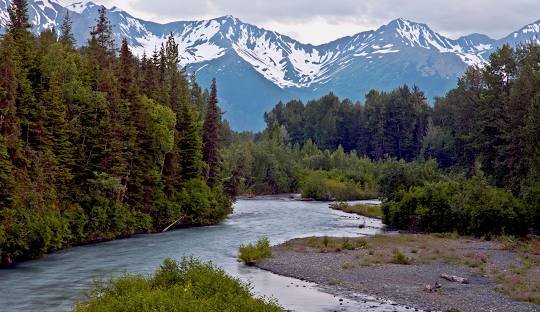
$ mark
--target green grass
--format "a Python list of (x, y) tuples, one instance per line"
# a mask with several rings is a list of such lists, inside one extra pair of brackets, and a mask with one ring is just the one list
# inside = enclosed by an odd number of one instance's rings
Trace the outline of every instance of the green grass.
[(377, 205), (357, 204), (353, 205), (343, 202), (336, 203), (330, 204), (330, 208), (343, 211), (348, 213), (352, 213), (371, 218), (382, 219), (383, 213), (381, 206)]
[(193, 258), (187, 258), (179, 262), (169, 259), (165, 260), (161, 266), (152, 276), (134, 275), (127, 274), (123, 276), (112, 280), (106, 284), (98, 284), (88, 295), (88, 299), (77, 304), (73, 311), (80, 312), (134, 312), (167, 311), (173, 312), (180, 311), (203, 311), (216, 312), (220, 311), (277, 312), (282, 310), (274, 300), (253, 297), (249, 286), (238, 279), (229, 276), (221, 269), (214, 266), (210, 263), (203, 263)]
[(248, 265), (253, 265), (258, 261), (262, 259), (269, 258), (272, 256), (271, 247), (268, 238), (263, 237), (254, 244), (241, 245), (239, 248), (239, 253), (238, 258), (243, 262)]
[(308, 238), (306, 245), (311, 248), (315, 248), (319, 249), (319, 251), (324, 253), (329, 252), (339, 252), (343, 250), (349, 250), (364, 249), (368, 247), (366, 239), (360, 238), (349, 238), (345, 237), (341, 238), (331, 238), (327, 236), (321, 237), (314, 237)]

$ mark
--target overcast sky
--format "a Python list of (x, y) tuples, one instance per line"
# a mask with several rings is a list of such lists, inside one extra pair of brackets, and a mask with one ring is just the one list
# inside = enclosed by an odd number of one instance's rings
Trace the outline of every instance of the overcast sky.
[[(225, 15), (233, 15), (246, 22), (288, 35), (302, 42), (317, 44), (327, 42), (343, 36), (377, 28), (395, 18), (401, 17), (430, 25), (433, 30), (453, 38), (472, 33), (483, 33), (495, 38), (503, 37), (527, 24), (540, 19), (540, 0), (381, 0), (176, 0), (94, 0), (94, 2), (106, 5), (107, 7), (118, 6), (136, 17), (159, 22), (167, 22), (179, 20), (196, 20), (212, 18)], [(61, 0), (65, 3), (73, 3), (81, 0)]]

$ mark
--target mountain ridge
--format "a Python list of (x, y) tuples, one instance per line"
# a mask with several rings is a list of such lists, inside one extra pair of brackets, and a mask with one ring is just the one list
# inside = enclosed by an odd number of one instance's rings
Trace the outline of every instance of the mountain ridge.
[[(238, 130), (258, 130), (263, 127), (262, 114), (280, 100), (315, 98), (331, 91), (342, 97), (347, 97), (353, 100), (361, 100), (370, 89), (388, 90), (405, 83), (419, 85), (429, 99), (442, 94), (455, 86), (457, 79), (469, 65), (482, 66), (496, 49), (506, 43), (515, 46), (529, 42), (540, 44), (540, 20), (529, 24), (501, 39), (494, 39), (482, 34), (471, 34), (454, 39), (448, 38), (434, 31), (426, 24), (399, 18), (375, 29), (340, 38), (318, 45), (302, 43), (291, 37), (244, 22), (231, 15), (200, 21), (178, 21), (162, 24), (139, 19), (117, 7), (106, 9), (118, 43), (125, 36), (135, 55), (151, 54), (172, 33), (179, 45), (181, 65), (186, 67), (187, 71), (195, 73), (203, 85), (208, 85), (213, 77), (217, 78), (220, 89), (220, 102), (234, 128)], [(70, 11), (78, 44), (85, 44), (101, 6), (91, 1), (78, 1), (65, 6), (54, 0), (29, 0), (29, 16), (37, 31), (60, 25), (66, 10)], [(5, 26), (7, 16), (6, 11), (8, 0), (0, 0), (0, 25)]]

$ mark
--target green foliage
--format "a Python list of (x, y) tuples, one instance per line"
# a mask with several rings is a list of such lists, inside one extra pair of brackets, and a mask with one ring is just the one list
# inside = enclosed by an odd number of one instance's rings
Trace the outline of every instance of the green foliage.
[(284, 127), (288, 134), (287, 143), (304, 145), (309, 139), (322, 149), (336, 150), (340, 145), (345, 152), (355, 151), (360, 154), (369, 156), (373, 159), (380, 160), (389, 157), (393, 157), (409, 161), (415, 159), (421, 147), (424, 136), (427, 130), (430, 110), (425, 97), (421, 91), (415, 87), (411, 89), (406, 85), (390, 92), (382, 92), (372, 91), (367, 95), (365, 105), (354, 104), (348, 99), (341, 101), (332, 93), (304, 104), (296, 100), (291, 101), (286, 104), (278, 103), (271, 112), (265, 114), (265, 119), (267, 123), (267, 130), (272, 128), (275, 123)]
[(400, 190), (407, 190), (411, 187), (424, 185), (425, 183), (438, 181), (444, 177), (438, 169), (438, 165), (435, 161), (407, 163), (403, 161), (388, 161), (383, 163), (379, 180), (379, 191), (382, 196), (387, 199), (392, 200)]
[(246, 264), (251, 265), (262, 259), (268, 258), (272, 257), (271, 247), (268, 238), (264, 237), (261, 238), (254, 244), (241, 245), (239, 248), (239, 253), (238, 258)]
[(540, 234), (540, 182), (535, 182), (527, 188), (523, 195), (523, 200), (530, 208), (532, 220), (533, 225), (536, 232)]
[(412, 188), (408, 191), (402, 191), (392, 200), (385, 203), (383, 209), (385, 215), (384, 222), (389, 225), (401, 229), (432, 232), (457, 232), (463, 235), (485, 236), (505, 234), (523, 235), (527, 233), (531, 222), (527, 206), (508, 191), (490, 186), (476, 179), (465, 181), (456, 181), (432, 183)]
[(308, 170), (303, 172), (300, 184), (303, 198), (311, 198), (317, 200), (322, 200), (327, 201), (334, 200), (343, 201), (348, 200), (371, 199), (377, 197), (377, 193), (372, 190), (366, 190), (361, 184), (333, 172), (317, 171)]
[[(221, 221), (232, 211), (231, 201), (223, 194), (221, 177), (217, 176), (212, 187), (206, 185), (202, 162), (201, 103), (206, 98), (195, 80), (188, 81), (186, 73), (178, 67), (178, 48), (172, 36), (152, 60), (134, 58), (125, 39), (117, 56), (110, 22), (101, 7), (87, 47), (75, 49), (69, 16), (64, 20), (61, 37), (49, 29), (35, 37), (29, 30), (26, 1), (13, 1), (9, 10), (10, 19), (6, 35), (0, 38), (0, 155), (0, 257), (2, 264), (37, 257), (47, 252), (82, 243), (112, 239), (138, 233), (161, 230), (177, 220), (182, 220), (181, 226), (211, 224)], [(222, 117), (218, 114), (215, 121), (219, 123)], [(217, 162), (215, 170), (219, 171), (221, 164)], [(216, 150), (220, 142), (214, 142)]]
[(210, 188), (203, 179), (194, 179), (187, 182), (180, 196), (180, 201), (182, 204), (182, 212), (189, 220), (188, 224), (205, 225), (214, 224), (223, 220), (232, 212), (231, 204), (220, 187)]
[(153, 100), (144, 96), (140, 99), (146, 119), (147, 134), (152, 138), (153, 144), (163, 155), (172, 150), (174, 142), (174, 127), (176, 123), (176, 117), (173, 111), (169, 108), (154, 102)]
[(203, 160), (207, 163), (208, 167), (207, 180), (210, 186), (215, 186), (217, 182), (219, 173), (220, 153), (219, 148), (221, 121), (221, 114), (217, 105), (218, 103), (216, 81), (214, 78), (211, 87), (210, 96), (208, 100), (208, 105), (206, 109), (206, 115), (204, 120), (203, 129), (204, 144), (203, 147)]
[(266, 299), (254, 298), (248, 285), (235, 278), (230, 277), (222, 270), (209, 263), (203, 263), (197, 260), (185, 258), (179, 263), (170, 259), (166, 259), (158, 270), (151, 276), (147, 277), (140, 275), (127, 275), (114, 279), (106, 285), (100, 284), (91, 292), (87, 301), (79, 303), (74, 310), (81, 312), (114, 311), (248, 311), (254, 312), (259, 311), (282, 311), (275, 301)]

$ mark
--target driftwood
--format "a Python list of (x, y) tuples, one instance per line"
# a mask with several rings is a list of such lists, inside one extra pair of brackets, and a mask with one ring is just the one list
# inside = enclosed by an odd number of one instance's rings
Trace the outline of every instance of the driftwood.
[(446, 274), (442, 274), (441, 277), (442, 278), (446, 280), (451, 282), (455, 282), (463, 284), (467, 284), (469, 283), (468, 279), (462, 277)]
[(183, 216), (181, 217), (171, 224), (165, 228), (162, 232), (162, 233), (167, 232), (170, 228), (174, 226), (187, 217), (185, 216)]

